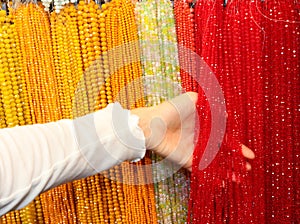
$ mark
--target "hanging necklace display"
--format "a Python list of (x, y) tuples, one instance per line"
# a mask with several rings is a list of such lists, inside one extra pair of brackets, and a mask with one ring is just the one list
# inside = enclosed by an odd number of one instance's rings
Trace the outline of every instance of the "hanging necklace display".
[[(0, 223), (193, 223), (295, 223), (298, 219), (297, 203), (299, 199), (300, 180), (298, 176), (299, 158), (299, 77), (300, 70), (299, 59), (300, 44), (299, 19), (299, 4), (295, 1), (284, 0), (274, 1), (194, 1), (175, 0), (173, 10), (170, 1), (153, 0), (137, 2), (135, 22), (134, 5), (129, 1), (114, 0), (99, 5), (92, 1), (81, 1), (75, 4), (63, 1), (55, 1), (49, 14), (49, 2), (30, 1), (9, 3), (0, 13), (0, 128), (54, 121), (65, 118), (74, 118), (105, 107), (116, 99), (127, 109), (155, 105), (180, 93), (179, 82), (186, 91), (199, 91), (197, 110), (200, 118), (199, 139), (195, 149), (191, 185), (188, 220), (186, 220), (186, 200), (188, 196), (189, 181), (181, 171), (155, 184), (143, 184), (162, 178), (157, 170), (145, 172), (139, 167), (157, 162), (158, 158), (152, 160), (148, 157), (134, 165), (126, 163), (98, 175), (63, 185), (39, 196), (24, 209), (6, 214), (0, 218)], [(211, 112), (213, 108), (197, 82), (200, 76), (206, 78), (199, 64), (195, 63), (196, 54), (207, 63), (220, 84), (226, 100), (226, 111), (221, 111), (227, 118), (226, 134), (216, 157), (206, 169), (198, 169), (206, 148), (207, 140), (215, 123), (211, 123)], [(240, 154), (242, 142), (255, 151), (256, 158), (252, 163), (252, 172), (245, 172), (245, 158)], [(144, 87), (141, 79), (142, 69), (145, 76)], [(173, 16), (176, 20), (177, 47)]]
[[(257, 1), (250, 4), (239, 1), (226, 1), (226, 7), (221, 3), (206, 1), (197, 1), (195, 9), (196, 33), (196, 52), (204, 59), (214, 72), (224, 92), (226, 103), (227, 121), (225, 137), (217, 155), (210, 165), (204, 169), (200, 169), (199, 165), (205, 150), (211, 127), (216, 124), (211, 123), (210, 110), (213, 105), (209, 105), (204, 93), (200, 88), (197, 106), (200, 119), (199, 140), (194, 153), (193, 170), (191, 180), (191, 195), (189, 207), (189, 223), (269, 223), (290, 223), (296, 220), (297, 213), (292, 204), (297, 200), (297, 196), (292, 192), (295, 186), (299, 189), (299, 181), (295, 181), (295, 177), (291, 172), (297, 166), (297, 162), (289, 155), (298, 153), (294, 150), (295, 143), (291, 139), (291, 122), (299, 119), (298, 115), (293, 114), (296, 105), (290, 99), (297, 94), (292, 92), (299, 83), (299, 63), (296, 62), (299, 56), (292, 53), (298, 51), (299, 27), (294, 3), (286, 1), (276, 2), (265, 2)], [(252, 164), (251, 172), (245, 172), (245, 162), (241, 155), (241, 143), (245, 144), (255, 151), (256, 157)], [(283, 191), (279, 189), (289, 189)]]
[[(193, 169), (191, 180), (191, 194), (189, 216), (189, 223), (220, 223), (224, 222), (237, 223), (250, 223), (254, 214), (250, 215), (253, 211), (251, 207), (252, 201), (252, 194), (251, 173), (246, 173), (245, 162), (241, 153), (241, 143), (247, 144), (249, 138), (245, 136), (247, 123), (246, 102), (252, 99), (247, 97), (246, 84), (255, 85), (251, 82), (257, 81), (256, 86), (261, 87), (261, 79), (247, 79), (246, 77), (251, 76), (253, 68), (257, 69), (260, 64), (258, 50), (261, 40), (260, 38), (255, 38), (250, 42), (245, 42), (255, 36), (259, 37), (260, 32), (255, 23), (247, 23), (247, 10), (243, 9), (244, 3), (238, 5), (231, 2), (226, 7), (210, 2), (197, 2), (195, 8), (196, 35), (196, 51), (212, 69), (222, 88), (226, 102), (226, 112), (227, 116), (226, 133), (216, 156), (209, 166), (203, 170), (199, 166), (202, 156), (207, 149), (207, 140), (210, 135), (210, 130), (217, 124), (213, 123), (210, 115), (213, 104), (209, 104), (203, 90), (199, 89), (199, 96), (197, 105), (200, 122), (199, 137), (194, 154)], [(261, 99), (262, 95), (261, 91), (257, 91), (255, 95), (257, 99)], [(260, 104), (255, 103), (257, 108), (262, 109)], [(256, 75), (261, 75), (258, 68)], [(241, 28), (245, 29), (242, 35)], [(235, 14), (235, 10), (239, 12)], [(249, 63), (253, 60), (253, 64)], [(253, 147), (250, 143), (249, 147)]]

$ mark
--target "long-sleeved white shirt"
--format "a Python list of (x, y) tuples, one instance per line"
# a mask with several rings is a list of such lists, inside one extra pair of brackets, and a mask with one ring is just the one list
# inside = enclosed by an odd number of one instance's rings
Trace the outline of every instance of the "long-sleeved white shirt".
[(42, 192), (64, 183), (89, 176), (110, 168), (124, 161), (135, 161), (144, 157), (145, 153), (145, 138), (143, 132), (138, 125), (139, 118), (128, 111), (121, 108), (120, 104), (116, 103), (109, 105), (104, 109), (86, 116), (73, 120), (63, 120), (56, 122), (45, 124), (39, 124), (12, 128), (0, 129), (0, 216), (10, 211), (24, 207)]

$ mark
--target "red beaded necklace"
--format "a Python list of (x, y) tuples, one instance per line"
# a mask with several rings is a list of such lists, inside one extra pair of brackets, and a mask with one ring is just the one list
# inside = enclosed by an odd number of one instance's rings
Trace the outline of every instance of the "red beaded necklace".
[(174, 0), (174, 14), (176, 22), (176, 29), (178, 45), (178, 49), (180, 68), (180, 73), (182, 84), (183, 89), (186, 91), (197, 91), (198, 85), (193, 74), (196, 74), (195, 61), (193, 52), (195, 51), (195, 42), (194, 19), (194, 8), (190, 7), (191, 1), (179, 0)]
[[(226, 8), (221, 1), (197, 1), (195, 8), (195, 35), (196, 51), (212, 69), (218, 80), (225, 96), (227, 117), (226, 134), (223, 142), (217, 155), (211, 164), (204, 170), (199, 170), (199, 163), (202, 158), (212, 126), (210, 112), (211, 108), (203, 91), (199, 87), (199, 97), (197, 105), (200, 122), (198, 142), (195, 149), (191, 185), (189, 212), (189, 223), (296, 223), (299, 216), (296, 206), (299, 201), (299, 142), (299, 105), (299, 76), (300, 72), (299, 59), (300, 39), (299, 12), (296, 3), (284, 0), (263, 2), (259, 1), (228, 1)], [(255, 151), (256, 158), (252, 163), (252, 171), (247, 173), (244, 167), (245, 161), (240, 152), (242, 142)]]

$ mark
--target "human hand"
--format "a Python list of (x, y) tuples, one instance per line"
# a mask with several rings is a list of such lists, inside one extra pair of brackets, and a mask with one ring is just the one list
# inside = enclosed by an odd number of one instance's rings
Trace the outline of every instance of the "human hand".
[[(139, 125), (143, 131), (146, 139), (146, 148), (153, 151), (161, 156), (166, 158), (187, 169), (191, 172), (192, 166), (192, 158), (194, 147), (194, 143), (195, 123), (197, 111), (196, 110), (196, 105), (198, 94), (193, 92), (188, 92), (154, 107), (144, 108), (138, 108), (131, 111), (135, 115), (140, 116)], [(246, 146), (242, 145), (242, 153), (247, 159), (254, 159), (254, 153)], [(247, 171), (251, 169), (251, 165), (247, 161), (246, 166)]]

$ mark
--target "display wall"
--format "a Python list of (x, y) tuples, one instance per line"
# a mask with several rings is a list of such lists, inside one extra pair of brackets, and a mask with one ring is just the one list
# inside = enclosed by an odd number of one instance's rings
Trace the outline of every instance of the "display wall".
[[(163, 159), (149, 152), (142, 161), (135, 163), (124, 163), (100, 174), (60, 186), (40, 195), (28, 206), (0, 217), (0, 223), (211, 223), (298, 223), (300, 215), (299, 133), (300, 15), (300, 2), (287, 0), (269, 1), (210, 0), (194, 1), (145, 0), (132, 2), (128, 0), (113, 0), (109, 2), (91, 1), (68, 2), (57, 1), (53, 3), (46, 1), (7, 2), (2, 4), (0, 15), (0, 128), (51, 122), (63, 119), (73, 119), (106, 107), (110, 103), (118, 101), (125, 109), (153, 106), (187, 91), (199, 92), (197, 106), (198, 118), (195, 133), (195, 148), (192, 174), (172, 164), (160, 164)], [(251, 162), (252, 170), (246, 172), (245, 165), (246, 160), (241, 154), (241, 144), (246, 145), (255, 152), (256, 158)]]

